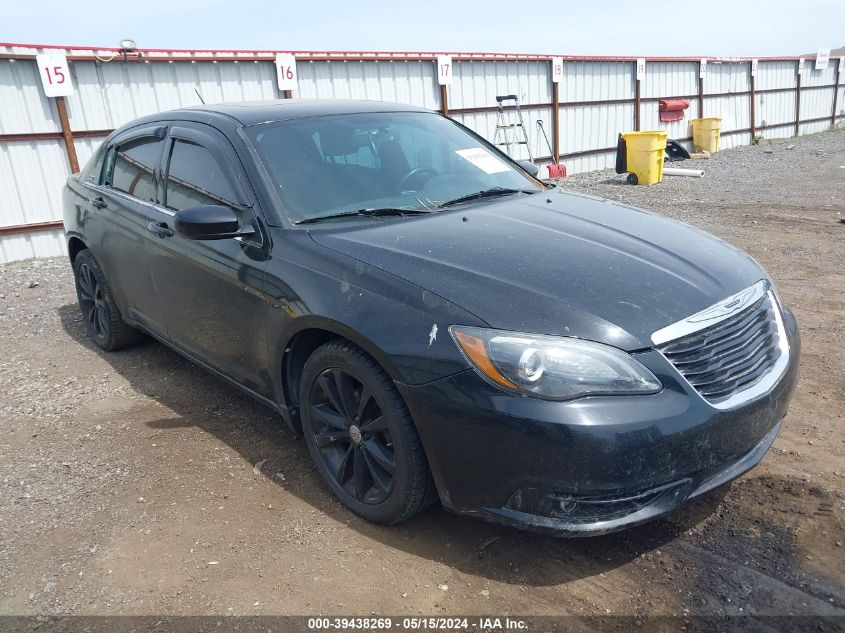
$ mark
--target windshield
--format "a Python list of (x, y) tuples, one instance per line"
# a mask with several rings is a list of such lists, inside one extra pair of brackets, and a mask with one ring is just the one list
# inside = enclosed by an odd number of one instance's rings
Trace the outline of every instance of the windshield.
[(449, 120), (433, 113), (417, 112), (367, 113), (308, 118), (249, 126), (246, 131), (264, 163), (289, 219), (298, 222), (349, 212), (390, 209), (433, 210), (442, 204), (483, 191), (495, 190), (540, 191), (541, 185), (514, 167), (490, 146)]

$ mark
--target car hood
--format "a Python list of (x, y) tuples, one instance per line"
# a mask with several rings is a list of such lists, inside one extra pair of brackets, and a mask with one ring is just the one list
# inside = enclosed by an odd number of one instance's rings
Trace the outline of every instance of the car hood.
[(312, 238), (319, 244), (385, 270), (466, 309), (494, 328), (554, 335), (574, 336), (606, 343), (631, 351), (652, 346), (651, 333), (697, 312), (765, 277), (764, 273), (752, 258), (713, 236), (661, 216), (601, 199), (555, 189), (530, 195), (519, 194), (445, 212), (400, 220), (360, 220), (361, 224), (311, 230)]

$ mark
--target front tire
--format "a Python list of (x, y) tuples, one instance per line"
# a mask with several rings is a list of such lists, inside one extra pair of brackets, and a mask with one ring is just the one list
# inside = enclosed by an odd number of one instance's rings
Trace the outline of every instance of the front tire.
[(321, 476), (340, 501), (353, 512), (372, 522), (391, 524), (405, 521), (425, 508), (437, 497), (421, 442), (408, 410), (390, 378), (372, 357), (349, 341), (335, 340), (320, 346), (309, 358), (304, 367), (300, 388), (300, 411), (306, 444)]
[(144, 335), (124, 322), (107, 284), (100, 265), (88, 249), (83, 249), (76, 255), (73, 265), (77, 295), (87, 333), (100, 348), (107, 351), (114, 351), (138, 342)]

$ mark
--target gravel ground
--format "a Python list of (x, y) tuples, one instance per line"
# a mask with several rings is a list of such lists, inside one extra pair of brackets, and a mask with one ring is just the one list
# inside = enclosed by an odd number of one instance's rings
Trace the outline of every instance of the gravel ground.
[(772, 145), (728, 150), (693, 165), (707, 170), (704, 179), (669, 178), (654, 187), (632, 187), (611, 171), (569, 177), (560, 186), (647, 208), (701, 227), (749, 251), (770, 271), (785, 301), (795, 309), (803, 336), (802, 378), (782, 433), (761, 465), (742, 479), (664, 520), (618, 534), (585, 540), (556, 540), (460, 517), (435, 508), (402, 527), (386, 528), (364, 523), (333, 500), (320, 483), (301, 440), (292, 437), (270, 412), (151, 340), (113, 355), (100, 352), (86, 339), (74, 295), (70, 267), (64, 259), (23, 262), (0, 267), (0, 614), (444, 614), (603, 615), (845, 614), (845, 440), (841, 431), (845, 406), (845, 223), (845, 133), (833, 132)]

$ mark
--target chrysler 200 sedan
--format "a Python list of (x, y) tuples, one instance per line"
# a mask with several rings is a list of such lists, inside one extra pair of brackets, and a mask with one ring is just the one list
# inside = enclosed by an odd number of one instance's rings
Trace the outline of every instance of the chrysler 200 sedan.
[(794, 315), (782, 304), (767, 274), (750, 256), (705, 233), (645, 211), (561, 190), (537, 180), (534, 165), (515, 162), (457, 122), (423, 109), (379, 102), (288, 101), (195, 107), (148, 116), (115, 130), (64, 190), (64, 220), (79, 302), (89, 336), (104, 350), (117, 350), (148, 334), (278, 411), (292, 430), (303, 435), (318, 472), (343, 505), (369, 521), (403, 522), (437, 500), (453, 511), (563, 536), (591, 535), (620, 530), (664, 515), (756, 466), (776, 438), (797, 379), (800, 343)]

